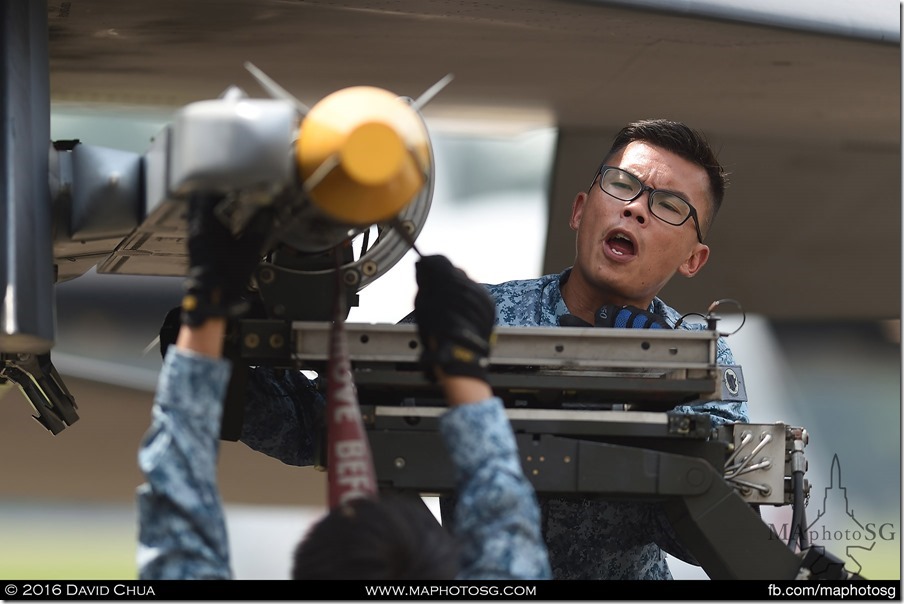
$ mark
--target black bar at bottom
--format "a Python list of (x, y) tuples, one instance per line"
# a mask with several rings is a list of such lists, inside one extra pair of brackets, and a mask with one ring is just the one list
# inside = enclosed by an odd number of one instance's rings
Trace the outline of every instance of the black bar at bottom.
[(89, 580), (68, 581), (50, 580), (0, 580), (0, 593), (5, 601), (42, 600), (138, 601), (143, 600), (266, 601), (370, 601), (389, 600), (434, 601), (463, 600), (547, 601), (666, 600), (691, 601), (716, 600), (720, 601), (817, 600), (901, 600), (901, 580), (823, 581), (719, 581), (697, 580), (647, 581), (325, 581), (251, 580), (219, 581), (143, 581)]

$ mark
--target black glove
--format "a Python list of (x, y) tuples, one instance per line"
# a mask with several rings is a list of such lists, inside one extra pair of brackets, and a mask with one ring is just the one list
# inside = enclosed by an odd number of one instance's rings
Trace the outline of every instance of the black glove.
[(432, 382), (436, 380), (435, 368), (439, 368), (446, 375), (468, 376), (486, 380), (496, 312), (494, 302), (485, 287), (471, 280), (461, 269), (457, 268), (444, 256), (433, 255), (421, 258), (416, 264), (416, 277), (419, 288), (415, 300), (415, 316), (422, 345), (421, 361), (426, 375)]
[(182, 307), (176, 307), (169, 310), (159, 330), (159, 346), (161, 358), (165, 358), (167, 350), (170, 346), (176, 342), (181, 325), (181, 321)]
[(181, 322), (193, 326), (199, 325), (211, 317), (237, 317), (247, 311), (250, 305), (245, 296), (252, 273), (260, 261), (263, 253), (262, 248), (270, 222), (268, 210), (259, 210), (238, 236), (234, 236), (227, 225), (216, 215), (215, 208), (223, 199), (222, 194), (192, 194), (188, 202), (188, 247), (190, 266), (184, 285), (186, 292), (182, 302)]
[[(620, 306), (608, 304), (601, 307), (596, 311), (594, 325), (596, 327), (637, 328), (671, 329), (670, 325), (661, 316), (633, 306)], [(592, 327), (589, 323), (571, 314), (566, 314), (559, 317), (559, 326)]]

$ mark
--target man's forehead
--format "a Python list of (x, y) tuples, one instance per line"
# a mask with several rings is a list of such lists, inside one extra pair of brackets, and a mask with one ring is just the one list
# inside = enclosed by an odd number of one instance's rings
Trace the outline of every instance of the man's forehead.
[(607, 163), (632, 173), (650, 186), (675, 190), (695, 199), (703, 196), (708, 199), (709, 182), (706, 170), (697, 164), (661, 147), (642, 141), (634, 141), (612, 156)]

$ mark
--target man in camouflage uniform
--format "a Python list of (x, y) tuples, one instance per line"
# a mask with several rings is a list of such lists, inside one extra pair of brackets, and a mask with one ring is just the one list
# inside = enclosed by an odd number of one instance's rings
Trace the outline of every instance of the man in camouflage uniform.
[[(418, 499), (379, 497), (374, 480), (367, 488), (331, 503), (329, 513), (314, 525), (296, 550), (291, 577), (299, 579), (548, 579), (551, 575), (546, 549), (542, 541), (536, 495), (522, 471), (515, 439), (501, 400), (493, 395), (485, 371), (496, 309), (486, 291), (440, 255), (422, 258), (416, 267), (419, 290), (415, 304), (425, 373), (440, 384), (450, 406), (439, 419), (439, 431), (455, 468), (460, 506), (453, 538)], [(260, 239), (253, 227), (236, 239), (214, 214), (218, 196), (195, 195), (189, 201), (189, 249), (191, 265), (177, 339), (166, 352), (152, 411), (152, 421), (141, 443), (138, 459), (145, 481), (138, 489), (139, 530), (138, 569), (140, 579), (232, 579), (232, 574), (225, 520), (216, 479), (221, 417), (232, 363), (222, 357), (227, 319), (244, 313), (241, 292), (260, 256)], [(368, 466), (369, 453), (355, 463)]]
[[(675, 274), (690, 278), (699, 272), (708, 260), (710, 249), (704, 242), (722, 202), (727, 177), (704, 137), (684, 124), (665, 120), (647, 120), (631, 123), (619, 132), (587, 189), (574, 198), (570, 226), (577, 233), (574, 265), (557, 274), (486, 286), (497, 305), (497, 325), (515, 326), (601, 325), (597, 312), (604, 308), (631, 307), (649, 327), (674, 327), (681, 315), (657, 296)], [(653, 503), (606, 501), (596, 499), (540, 496), (544, 532), (555, 579), (670, 579), (665, 550), (693, 564), (694, 558), (679, 544), (661, 509)], [(252, 447), (294, 465), (312, 464), (314, 451), (306, 437), (315, 429), (316, 399), (312, 385), (299, 374), (280, 374), (258, 367), (252, 375), (241, 440)], [(710, 401), (678, 407), (677, 411), (708, 414), (715, 424), (750, 421), (745, 401)], [(732, 353), (722, 338), (717, 343), (717, 363), (734, 365)], [(682, 321), (680, 329), (703, 329), (702, 325)], [(403, 321), (414, 321), (412, 314)]]

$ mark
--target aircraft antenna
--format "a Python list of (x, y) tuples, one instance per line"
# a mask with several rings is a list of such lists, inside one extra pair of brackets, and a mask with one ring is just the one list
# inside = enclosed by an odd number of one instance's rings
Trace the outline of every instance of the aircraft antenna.
[(451, 82), (454, 77), (452, 73), (449, 73), (429, 88), (416, 100), (412, 104), (415, 110), (419, 111), (443, 89)]
[(291, 102), (297, 109), (303, 117), (309, 112), (309, 108), (297, 98), (283, 88), (261, 70), (249, 61), (245, 61), (244, 66), (267, 91), (274, 97)]

